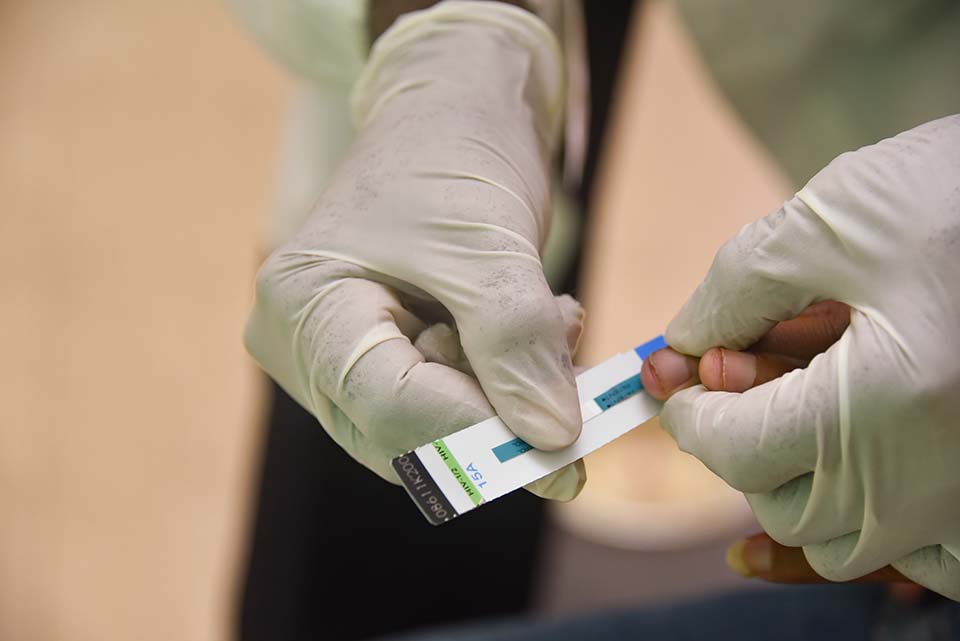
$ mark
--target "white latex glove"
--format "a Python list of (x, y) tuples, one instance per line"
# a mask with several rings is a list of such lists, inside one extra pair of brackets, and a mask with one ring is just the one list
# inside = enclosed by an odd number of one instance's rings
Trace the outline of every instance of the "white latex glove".
[(782, 545), (801, 546), (814, 570), (830, 580), (849, 580), (890, 564), (914, 581), (960, 601), (960, 148), (960, 116), (951, 116), (835, 159), (778, 212), (745, 227), (721, 248), (705, 280), (667, 329), (666, 341), (677, 350), (698, 357), (714, 345), (740, 350), (754, 343), (778, 321), (792, 318), (811, 303), (832, 299), (852, 306), (851, 324), (839, 341), (804, 368), (741, 393), (707, 392), (702, 385), (677, 393), (666, 403), (660, 420), (682, 449), (693, 454), (734, 487), (745, 492), (763, 528)]
[[(355, 458), (388, 480), (397, 482), (390, 458), (497, 413), (522, 438), (540, 449), (557, 449), (568, 445), (579, 436), (581, 419), (571, 363), (571, 348), (579, 334), (581, 311), (572, 298), (554, 299), (544, 278), (538, 252), (548, 233), (550, 205), (549, 162), (561, 127), (563, 92), (561, 56), (555, 38), (539, 19), (515, 7), (488, 2), (446, 2), (430, 10), (406, 15), (379, 39), (354, 90), (353, 105), (360, 133), (299, 235), (272, 254), (258, 275), (256, 303), (245, 334), (249, 352), (286, 391), (316, 416), (327, 432)], [(583, 485), (583, 467), (579, 463), (535, 484), (535, 491), (553, 498), (572, 499)], [(435, 328), (421, 338), (424, 328), (438, 321), (454, 322), (469, 368), (458, 355), (457, 334)]]

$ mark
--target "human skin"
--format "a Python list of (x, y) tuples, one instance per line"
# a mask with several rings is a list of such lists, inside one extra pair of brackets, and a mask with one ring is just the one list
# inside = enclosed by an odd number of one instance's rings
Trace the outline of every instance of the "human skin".
[(743, 352), (719, 347), (712, 348), (699, 359), (679, 353), (669, 348), (654, 353), (643, 365), (641, 375), (646, 392), (661, 400), (665, 400), (675, 392), (699, 384), (713, 391), (741, 392), (774, 379), (794, 369), (805, 367), (813, 357), (824, 351), (838, 339), (849, 324), (850, 310), (846, 305), (833, 301), (824, 301), (810, 306), (794, 319), (780, 322), (755, 344)]

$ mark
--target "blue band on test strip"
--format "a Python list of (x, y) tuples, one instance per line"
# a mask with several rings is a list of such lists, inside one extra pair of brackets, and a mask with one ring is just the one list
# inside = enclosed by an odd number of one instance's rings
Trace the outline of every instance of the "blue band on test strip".
[(661, 335), (635, 348), (634, 350), (638, 357), (642, 359), (646, 359), (653, 352), (667, 347), (664, 337)]

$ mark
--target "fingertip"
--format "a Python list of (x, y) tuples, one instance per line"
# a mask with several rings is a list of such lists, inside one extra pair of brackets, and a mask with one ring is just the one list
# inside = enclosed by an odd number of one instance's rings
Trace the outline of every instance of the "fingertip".
[[(568, 412), (564, 419), (558, 420), (557, 424), (561, 428), (550, 433), (554, 438), (542, 448), (550, 451), (562, 449), (568, 447), (578, 440), (582, 431), (583, 423), (579, 405), (577, 405), (572, 412)], [(575, 388), (573, 393), (576, 394)]]
[(645, 389), (650, 395), (659, 400), (666, 400), (671, 394), (696, 384), (700, 381), (697, 375), (697, 359), (680, 353), (668, 347), (653, 353), (644, 360), (641, 370), (641, 380)]
[(584, 486), (586, 481), (586, 470), (582, 458), (556, 472), (538, 480), (526, 486), (528, 490), (540, 497), (555, 501), (568, 502), (577, 497)]
[(553, 395), (550, 405), (538, 403), (533, 399), (524, 399), (513, 406), (512, 411), (507, 414), (500, 414), (512, 431), (539, 450), (550, 451), (560, 450), (570, 446), (578, 439), (582, 430), (582, 419), (575, 385), (571, 385), (570, 389)]
[(742, 556), (744, 563), (749, 569), (750, 573), (755, 576), (761, 576), (769, 574), (774, 568), (775, 554), (775, 548), (776, 544), (769, 536), (764, 533), (761, 533), (748, 537), (745, 541), (742, 552)]
[(586, 481), (586, 471), (582, 459), (580, 459), (566, 468), (551, 484), (548, 491), (550, 492), (549, 498), (562, 502), (569, 502), (576, 498), (582, 490)]
[(578, 477), (578, 484), (575, 493), (571, 499), (576, 497), (582, 490), (587, 482), (588, 476), (584, 460), (579, 458), (573, 465), (577, 471)]
[(723, 348), (715, 347), (708, 350), (700, 359), (698, 373), (702, 384), (708, 389), (714, 391), (723, 389)]
[(767, 535), (760, 533), (736, 541), (727, 549), (725, 559), (726, 565), (737, 574), (746, 578), (768, 578), (773, 568), (774, 556), (774, 543)]
[(650, 356), (642, 364), (640, 375), (644, 391), (645, 391), (653, 397), (659, 400), (666, 400), (666, 395), (659, 380), (653, 371)]
[(749, 578), (754, 576), (743, 557), (743, 553), (747, 542), (744, 538), (736, 541), (728, 547), (725, 556), (725, 562), (729, 569), (742, 577)]

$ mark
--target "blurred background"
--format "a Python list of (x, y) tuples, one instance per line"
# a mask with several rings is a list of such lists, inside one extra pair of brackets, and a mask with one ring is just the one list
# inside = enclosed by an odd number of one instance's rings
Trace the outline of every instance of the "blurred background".
[[(220, 2), (84, 0), (0, 3), (0, 296), (0, 639), (146, 639), (215, 640), (236, 638), (258, 491), (269, 393), (267, 383), (243, 350), (241, 337), (256, 268), (268, 246), (282, 135), (296, 83), (264, 54)], [(580, 363), (588, 365), (658, 334), (706, 270), (718, 245), (741, 225), (777, 207), (791, 189), (712, 85), (676, 15), (663, 3), (650, 3), (629, 22), (626, 54), (593, 197), (579, 292), (589, 314)], [(589, 459), (590, 482), (579, 500), (549, 511), (531, 602), (533, 612), (550, 616), (744, 587), (723, 565), (723, 549), (734, 534), (752, 530), (744, 504), (650, 424)]]

